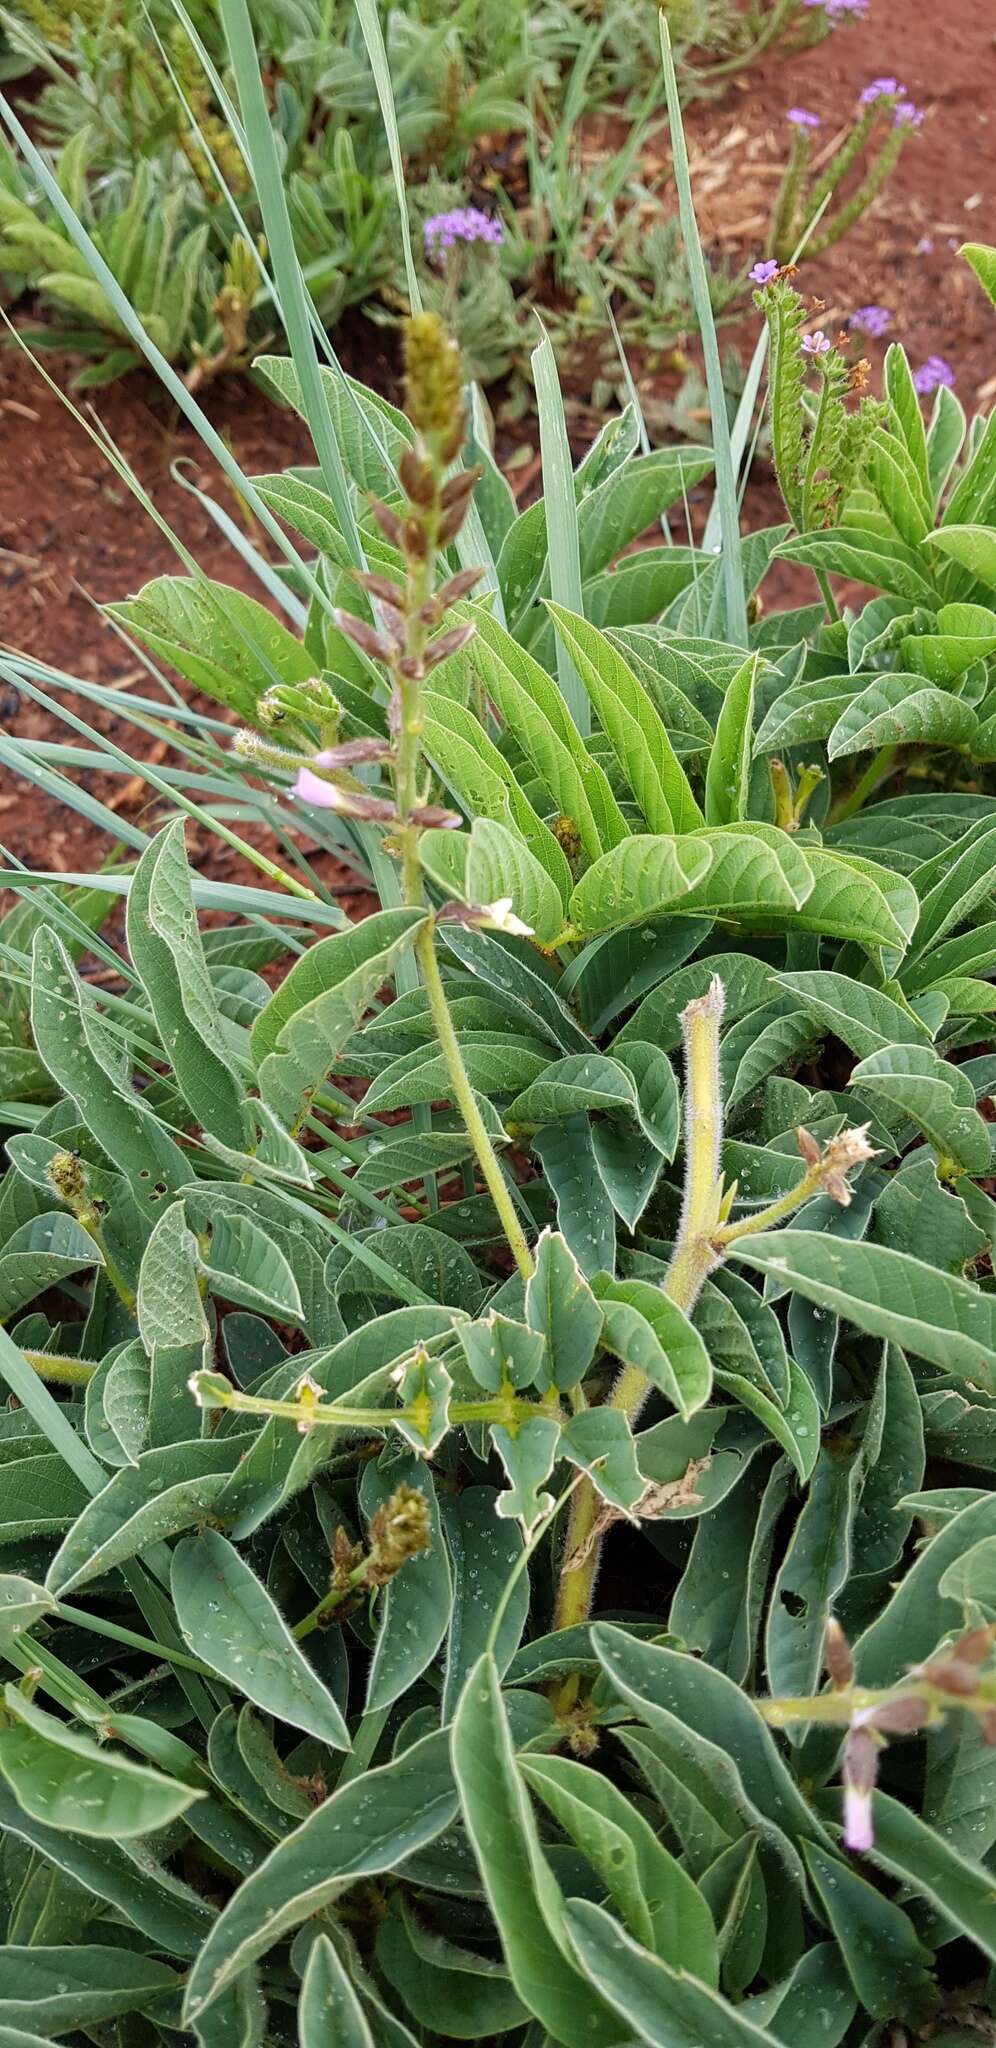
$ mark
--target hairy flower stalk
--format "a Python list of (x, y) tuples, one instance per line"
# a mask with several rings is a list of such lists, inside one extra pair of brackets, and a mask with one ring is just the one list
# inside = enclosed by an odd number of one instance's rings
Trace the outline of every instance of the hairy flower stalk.
[[(703, 996), (689, 1003), (681, 1016), (685, 1069), (685, 1175), (684, 1198), (676, 1243), (662, 1290), (686, 1315), (691, 1315), (706, 1278), (720, 1265), (737, 1239), (774, 1227), (819, 1192), (846, 1207), (851, 1202), (847, 1173), (876, 1155), (867, 1140), (867, 1127), (841, 1132), (822, 1149), (807, 1131), (799, 1130), (797, 1139), (805, 1170), (793, 1188), (766, 1208), (734, 1223), (728, 1220), (736, 1195), (736, 1183), (725, 1189), (720, 1167), (723, 1125), (718, 1043), (726, 993), (717, 975)], [(599, 1564), (600, 1540), (595, 1526), (600, 1504), (590, 1480), (581, 1485), (572, 1503), (555, 1610), (555, 1627), (566, 1627), (584, 1620), (589, 1611)], [(650, 1391), (650, 1382), (636, 1366), (623, 1367), (607, 1403), (634, 1424)], [(557, 1698), (561, 1712), (572, 1704), (575, 1688), (568, 1684)]]
[[(361, 741), (321, 748), (299, 772), (293, 791), (303, 801), (387, 826), (400, 860), (404, 903), (414, 907), (426, 903), (419, 844), (423, 829), (460, 826), (460, 815), (428, 804), (432, 775), (422, 753), (425, 678), (434, 668), (469, 642), (475, 628), (470, 620), (444, 627), (446, 611), (470, 593), (483, 571), (463, 569), (436, 589), (438, 558), (463, 525), (478, 474), (474, 469), (450, 471), (462, 448), (466, 429), (458, 348), (436, 313), (411, 316), (404, 328), (406, 408), (416, 432), (416, 442), (402, 454), (398, 474), (406, 503), (401, 512), (375, 500), (372, 507), (382, 531), (403, 558), (404, 585), (380, 573), (359, 573), (357, 578), (376, 610), (376, 625), (340, 608), (333, 614), (339, 630), (369, 659), (385, 666), (391, 685), (388, 719), (390, 743)], [(528, 1279), (533, 1262), (521, 1223), (468, 1076), (449, 1009), (435, 948), (437, 916), (429, 915), (415, 940), (416, 957), (452, 1092), (520, 1274)], [(369, 795), (350, 773), (351, 767), (376, 759), (391, 764), (394, 801)], [(442, 912), (483, 926), (502, 922), (501, 906), (452, 906)]]

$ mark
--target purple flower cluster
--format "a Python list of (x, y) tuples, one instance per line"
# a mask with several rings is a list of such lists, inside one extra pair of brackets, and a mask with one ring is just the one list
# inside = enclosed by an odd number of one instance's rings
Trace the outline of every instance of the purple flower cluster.
[(913, 372), (912, 379), (914, 388), (919, 395), (926, 395), (940, 386), (953, 387), (955, 380), (954, 372), (946, 360), (936, 355), (931, 355), (920, 368)]
[(499, 244), (504, 240), (501, 221), (485, 214), (477, 207), (458, 207), (431, 217), (424, 224), (423, 233), (425, 250), (431, 259), (437, 260), (459, 242), (470, 244), (478, 243)]
[(749, 280), (760, 286), (768, 284), (778, 275), (779, 263), (773, 259), (757, 261), (748, 273)]
[(805, 5), (810, 7), (823, 6), (830, 22), (848, 15), (860, 18), (867, 14), (869, 0), (804, 0)]
[(908, 125), (912, 127), (919, 127), (923, 123), (924, 113), (911, 102), (906, 100), (897, 105), (894, 115), (894, 126)]
[(803, 108), (793, 107), (787, 111), (786, 118), (789, 123), (799, 128), (806, 129), (817, 129), (820, 124), (820, 116)]
[(882, 77), (873, 80), (863, 89), (859, 96), (859, 104), (866, 107), (881, 97), (900, 95), (905, 89), (896, 78)]
[(857, 308), (849, 317), (848, 324), (851, 329), (877, 339), (882, 337), (892, 322), (892, 314), (886, 307), (872, 304)]

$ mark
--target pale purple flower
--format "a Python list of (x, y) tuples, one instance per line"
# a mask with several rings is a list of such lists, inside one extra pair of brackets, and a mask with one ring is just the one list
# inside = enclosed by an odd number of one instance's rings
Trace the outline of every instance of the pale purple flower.
[(919, 395), (927, 395), (939, 386), (953, 387), (955, 380), (954, 372), (946, 360), (936, 355), (931, 355), (920, 368), (913, 372), (912, 379), (914, 388)]
[(924, 117), (923, 111), (919, 109), (910, 101), (902, 101), (895, 109), (893, 120), (895, 126), (907, 125), (913, 127), (918, 127), (922, 124)]
[(873, 1845), (872, 1793), (877, 1779), (878, 1747), (866, 1723), (871, 1719), (871, 1711), (867, 1709), (854, 1715), (846, 1740), (843, 1767), (843, 1837), (846, 1848), (859, 1852), (869, 1850)]
[(817, 330), (811, 335), (804, 335), (801, 342), (802, 351), (806, 354), (814, 356), (821, 356), (830, 350), (832, 346), (830, 338), (821, 330)]
[(826, 14), (831, 22), (842, 17), (849, 15), (860, 18), (868, 13), (868, 0), (824, 0)]
[(918, 255), (922, 255), (933, 252), (933, 243), (931, 237), (923, 234), (916, 244), (914, 252)]
[(338, 808), (341, 802), (341, 794), (328, 780), (315, 774), (309, 767), (301, 767), (291, 790), (291, 795), (317, 808)]
[(806, 129), (814, 129), (820, 126), (820, 117), (811, 111), (798, 107), (794, 107), (787, 110), (786, 118), (789, 123), (799, 128)]
[(848, 1783), (844, 1789), (843, 1830), (844, 1844), (849, 1850), (861, 1852), (870, 1850), (873, 1845), (872, 1800), (870, 1792)]
[(895, 78), (887, 77), (881, 77), (873, 80), (864, 88), (859, 96), (859, 104), (863, 106), (871, 104), (880, 97), (898, 95), (905, 90)]
[(426, 219), (423, 230), (424, 246), (430, 258), (436, 261), (458, 242), (500, 244), (503, 240), (502, 223), (496, 218), (490, 217), (475, 207), (458, 207)]
[(778, 262), (773, 259), (757, 261), (748, 274), (750, 280), (759, 285), (765, 285), (772, 281), (777, 275), (779, 268)]
[(872, 304), (857, 308), (849, 317), (848, 324), (852, 330), (866, 334), (873, 338), (880, 338), (891, 324), (893, 316), (888, 309), (882, 306)]

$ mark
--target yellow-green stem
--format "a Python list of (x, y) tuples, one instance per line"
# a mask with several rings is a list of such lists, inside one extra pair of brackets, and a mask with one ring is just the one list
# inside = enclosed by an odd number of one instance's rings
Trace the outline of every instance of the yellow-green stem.
[(520, 1221), (482, 1117), (475, 1093), (468, 1077), (449, 1009), (435, 948), (435, 922), (429, 919), (415, 940), (415, 949), (438, 1041), (448, 1073), (454, 1104), (459, 1110), (520, 1274), (527, 1281), (533, 1272), (533, 1261)]
[(936, 1717), (944, 1715), (956, 1706), (979, 1716), (990, 1714), (995, 1703), (993, 1685), (982, 1678), (977, 1693), (956, 1696), (925, 1679), (902, 1681), (895, 1686), (878, 1689), (852, 1686), (814, 1696), (755, 1700), (758, 1711), (770, 1727), (782, 1727), (801, 1722), (847, 1727), (855, 1715), (910, 1698), (922, 1700)]
[(85, 1386), (98, 1368), (95, 1364), (67, 1356), (24, 1349), (23, 1355), (32, 1369), (41, 1379), (54, 1384), (77, 1385)]
[[(705, 996), (688, 1005), (683, 1015), (686, 1078), (685, 1109), (686, 1175), (684, 1207), (673, 1257), (662, 1290), (684, 1313), (690, 1313), (707, 1274), (719, 1260), (711, 1242), (719, 1219), (721, 1188), (719, 1170), (722, 1124), (718, 1058), (723, 986), (716, 978)], [(589, 1479), (576, 1492), (569, 1517), (554, 1616), (555, 1630), (581, 1623), (587, 1618), (599, 1564), (600, 1544), (591, 1540), (600, 1507), (599, 1495)], [(620, 1373), (607, 1404), (634, 1422), (649, 1391), (649, 1381), (637, 1367), (627, 1366)], [(570, 1680), (556, 1700), (562, 1713), (572, 1704), (576, 1686)], [(571, 1562), (582, 1554), (583, 1563)]]

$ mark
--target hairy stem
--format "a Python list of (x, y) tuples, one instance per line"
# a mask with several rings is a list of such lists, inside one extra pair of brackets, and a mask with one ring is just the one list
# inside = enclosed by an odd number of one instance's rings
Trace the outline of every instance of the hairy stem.
[(53, 1384), (76, 1385), (85, 1386), (98, 1368), (95, 1364), (72, 1357), (33, 1350), (23, 1350), (23, 1355), (34, 1372), (42, 1379)]
[(977, 1693), (957, 1696), (926, 1679), (910, 1679), (889, 1687), (874, 1689), (854, 1685), (813, 1696), (759, 1699), (754, 1702), (769, 1727), (784, 1727), (801, 1722), (848, 1727), (855, 1715), (869, 1713), (900, 1700), (920, 1699), (931, 1709), (931, 1718), (944, 1716), (955, 1705), (979, 1716), (990, 1714), (994, 1705), (993, 1688), (982, 1681)]
[[(722, 1106), (719, 1083), (719, 1034), (725, 994), (717, 976), (704, 996), (688, 1005), (682, 1017), (686, 1068), (685, 1123), (686, 1180), (684, 1206), (674, 1253), (662, 1291), (688, 1315), (709, 1272), (720, 1260), (713, 1243), (721, 1212), (720, 1150), (722, 1139)], [(555, 1630), (582, 1623), (588, 1615), (600, 1561), (600, 1542), (591, 1540), (600, 1508), (600, 1497), (589, 1478), (579, 1488), (572, 1501), (554, 1613)], [(634, 1422), (649, 1392), (649, 1381), (640, 1369), (627, 1365), (620, 1373), (607, 1403)], [(557, 1712), (564, 1713), (572, 1703), (577, 1685), (570, 1679), (557, 1695)]]

